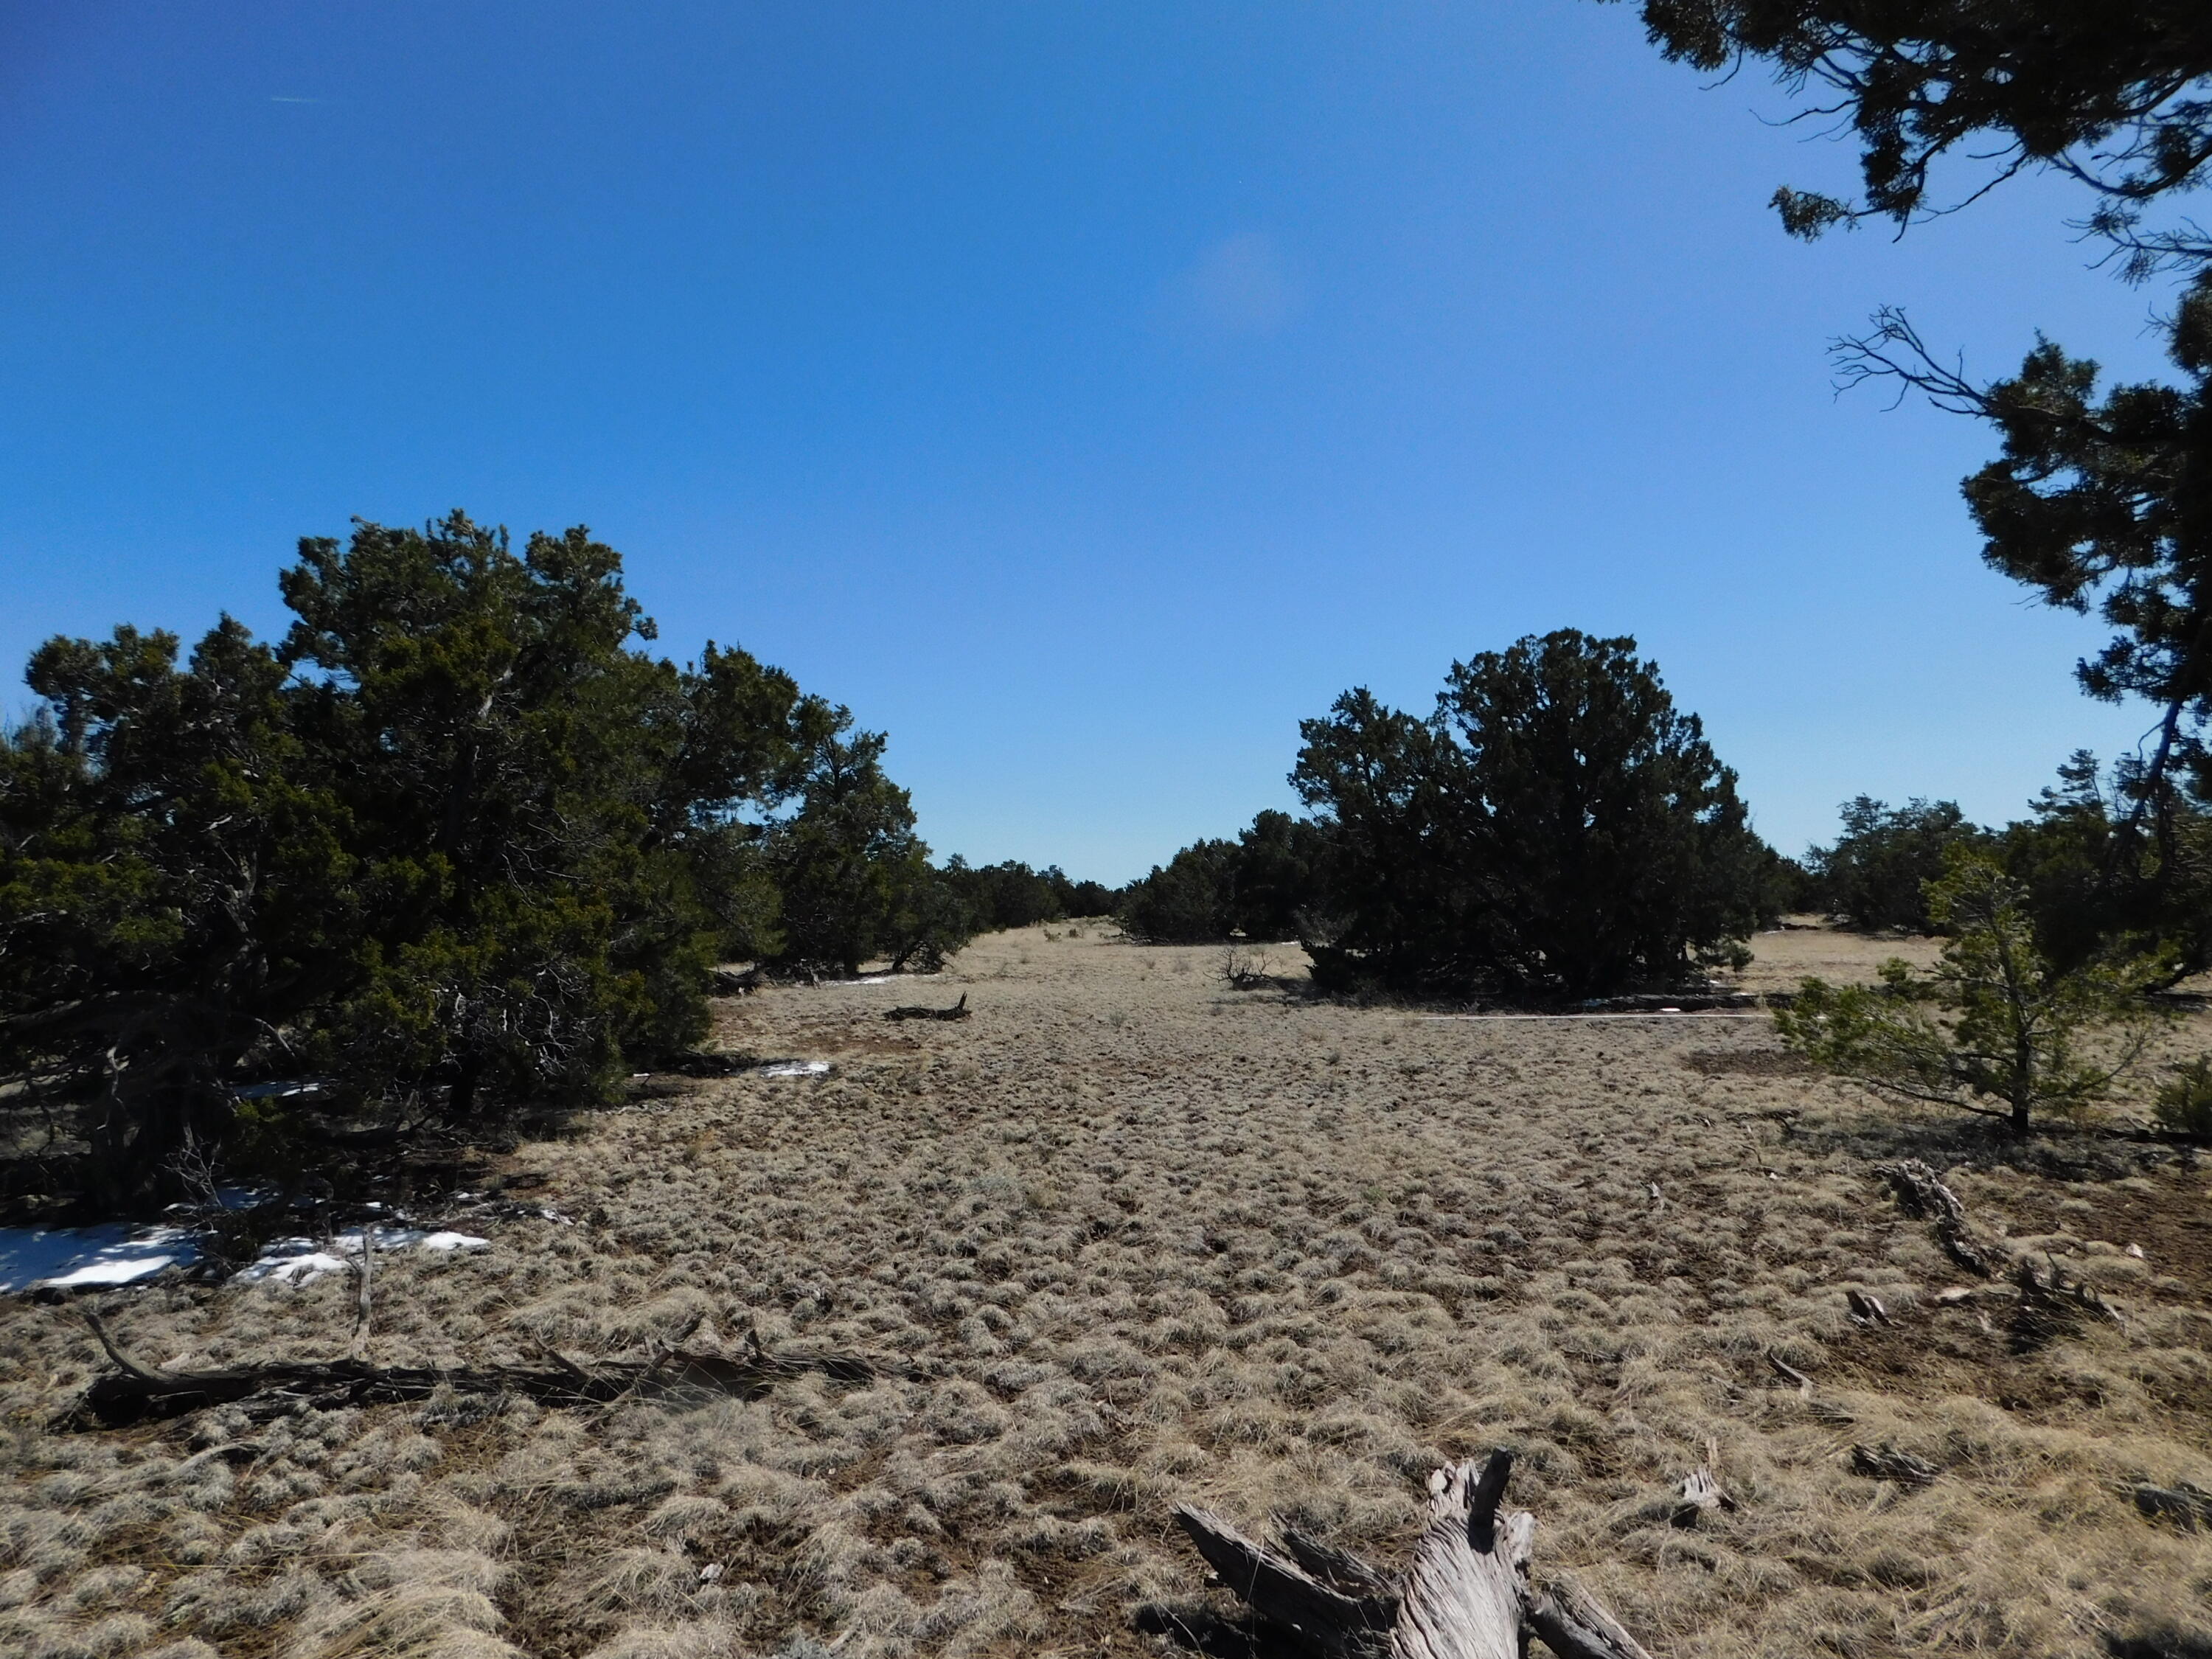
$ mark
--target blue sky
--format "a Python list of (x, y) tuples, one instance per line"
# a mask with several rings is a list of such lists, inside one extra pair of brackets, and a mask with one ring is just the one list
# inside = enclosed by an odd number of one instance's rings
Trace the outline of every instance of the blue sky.
[(1845, 796), (1951, 795), (1984, 820), (2013, 817), (2072, 747), (2130, 744), (2148, 715), (2082, 699), (2069, 670), (2101, 635), (1985, 571), (1955, 486), (1992, 447), (1972, 423), (1830, 386), (1823, 343), (1892, 301), (1984, 375), (2014, 368), (2039, 329), (2130, 375), (2155, 370), (2155, 294), (2094, 273), (2063, 227), (2080, 199), (2033, 180), (1898, 241), (1875, 231), (1792, 243), (1763, 204), (1777, 183), (1848, 185), (1849, 147), (1771, 124), (1783, 101), (1752, 76), (1713, 90), (1656, 58), (1628, 7), (1547, 0), (1462, 4), (356, 4), (122, 6), (0, 4), (0, 655), (14, 671), (40, 638), (134, 623), (197, 635), (222, 610), (280, 631), (275, 576), (298, 537), (466, 509), (517, 531), (583, 522), (618, 548), (672, 653), (737, 641), (884, 730), (933, 848), (1120, 880), (1289, 796), (1297, 725), (1355, 683), (1425, 712), (1450, 661), (1561, 624), (1635, 635), (1741, 777), (1761, 830), (1787, 851), (1827, 835)]

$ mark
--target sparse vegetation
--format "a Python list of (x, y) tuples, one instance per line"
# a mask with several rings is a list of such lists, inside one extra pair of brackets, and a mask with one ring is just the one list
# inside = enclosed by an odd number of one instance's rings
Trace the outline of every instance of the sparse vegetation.
[[(106, 1359), (70, 1308), (0, 1305), (0, 1646), (28, 1655), (182, 1644), (303, 1656), (430, 1650), (563, 1659), (658, 1652), (1012, 1655), (1054, 1648), (1156, 1658), (1182, 1650), (1138, 1626), (1199, 1630), (1234, 1611), (1172, 1529), (1171, 1504), (1196, 1501), (1255, 1529), (1279, 1516), (1382, 1562), (1413, 1547), (1428, 1468), (1506, 1443), (1520, 1455), (1512, 1496), (1541, 1512), (1544, 1562), (1576, 1570), (1662, 1658), (1963, 1650), (2054, 1659), (2201, 1621), (2212, 1534), (2139, 1510), (2134, 1491), (2212, 1485), (2202, 1305), (2212, 1289), (2197, 1176), (2166, 1148), (2018, 1149), (1794, 1069), (1759, 1021), (1441, 1022), (1331, 1000), (1231, 995), (1213, 975), (1221, 950), (1043, 941), (1039, 931), (977, 940), (949, 969), (942, 999), (971, 992), (967, 1023), (885, 1025), (911, 987), (774, 987), (717, 1007), (720, 1046), (834, 1060), (823, 1079), (701, 1079), (456, 1172), (443, 1192), (489, 1186), (572, 1218), (471, 1219), (490, 1250), (380, 1264), (368, 1356), (379, 1364), (643, 1353), (702, 1316), (721, 1340), (896, 1356), (915, 1372), (862, 1383), (799, 1376), (757, 1401), (621, 1401), (588, 1414), (473, 1395), (249, 1419), (228, 1407), (119, 1435), (46, 1428)], [(179, 1369), (345, 1350), (355, 1290), (341, 1274), (303, 1287), (161, 1285), (102, 1301), (129, 1351)], [(2042, 1267), (2048, 1254), (2127, 1317), (2063, 1322), (2032, 1352), (2011, 1351), (2008, 1281), (1945, 1301), (1958, 1275), (1926, 1223), (1901, 1218), (1872, 1165), (1902, 1154), (1928, 1158), (1982, 1228)], [(1676, 1525), (1668, 1498), (1711, 1443), (1734, 1508)], [(1865, 973), (1886, 947), (1846, 934), (1799, 933), (1777, 945)], [(1855, 1472), (1854, 1445), (1932, 1466), (1926, 1486)], [(1893, 1325), (1855, 1322), (1844, 1289), (1877, 1297)], [(1813, 1381), (1809, 1400), (1771, 1370), (1770, 1352)]]

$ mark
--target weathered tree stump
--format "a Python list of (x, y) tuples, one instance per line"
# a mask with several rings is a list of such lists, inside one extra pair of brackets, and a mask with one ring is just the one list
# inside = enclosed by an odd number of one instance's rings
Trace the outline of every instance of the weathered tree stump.
[(1501, 1449), (1479, 1467), (1470, 1461), (1431, 1476), (1431, 1521), (1404, 1575), (1391, 1577), (1348, 1553), (1292, 1533), (1284, 1537), (1291, 1559), (1253, 1542), (1217, 1516), (1190, 1505), (1177, 1506), (1176, 1519), (1226, 1588), (1319, 1659), (1520, 1659), (1529, 1635), (1538, 1636), (1561, 1659), (1651, 1659), (1649, 1655), (1585, 1589), (1562, 1573), (1540, 1586), (1529, 1576), (1535, 1518), (1500, 1504), (1513, 1460)]

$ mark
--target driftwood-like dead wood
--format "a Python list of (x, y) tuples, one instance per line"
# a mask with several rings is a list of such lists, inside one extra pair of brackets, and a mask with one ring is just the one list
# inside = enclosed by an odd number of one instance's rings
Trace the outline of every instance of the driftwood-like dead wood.
[(2019, 1292), (2010, 1336), (2012, 1347), (2020, 1353), (2033, 1351), (2056, 1337), (2074, 1331), (2085, 1321), (2094, 1320), (2123, 1325), (2123, 1318), (2093, 1286), (2069, 1276), (2055, 1257), (2046, 1257), (2047, 1266), (2039, 1269), (2032, 1259), (2023, 1256), (2014, 1265), (2013, 1281)]
[(884, 1019), (895, 1022), (912, 1020), (957, 1021), (971, 1018), (967, 1005), (967, 994), (963, 993), (957, 1003), (943, 1009), (920, 1005), (904, 1006), (887, 1010), (883, 1016)]
[(1400, 1614), (1396, 1596), (1352, 1595), (1328, 1585), (1301, 1566), (1252, 1541), (1219, 1516), (1201, 1508), (1182, 1504), (1175, 1510), (1177, 1522), (1224, 1586), (1264, 1617), (1291, 1632), (1308, 1650), (1332, 1659), (1376, 1652)]
[(1782, 1380), (1791, 1385), (1810, 1413), (1822, 1421), (1836, 1425), (1849, 1425), (1856, 1420), (1852, 1413), (1838, 1406), (1815, 1399), (1813, 1382), (1810, 1377), (1770, 1352), (1766, 1357), (1769, 1366)]
[(1863, 1323), (1887, 1325), (1891, 1322), (1886, 1306), (1878, 1297), (1854, 1289), (1847, 1289), (1845, 1293), (1847, 1304), (1853, 1319)]
[(149, 1419), (166, 1419), (230, 1402), (274, 1414), (301, 1402), (319, 1408), (422, 1400), (442, 1387), (461, 1393), (520, 1395), (550, 1406), (575, 1406), (611, 1401), (625, 1396), (759, 1398), (781, 1381), (813, 1371), (848, 1382), (864, 1382), (884, 1372), (884, 1364), (848, 1354), (755, 1352), (740, 1358), (710, 1351), (658, 1347), (644, 1359), (601, 1360), (585, 1365), (544, 1348), (554, 1364), (426, 1367), (376, 1365), (356, 1355), (330, 1360), (277, 1362), (204, 1371), (167, 1372), (144, 1366), (121, 1350), (94, 1313), (86, 1312), (88, 1322), (117, 1369), (95, 1378), (62, 1420), (62, 1426), (118, 1425)]
[(1886, 1442), (1878, 1446), (1853, 1445), (1850, 1460), (1852, 1472), (1865, 1478), (1918, 1486), (1932, 1484), (1941, 1473), (1934, 1464)]
[(1782, 1380), (1795, 1388), (1801, 1400), (1809, 1403), (1813, 1397), (1814, 1385), (1810, 1377), (1770, 1352), (1766, 1357), (1769, 1366)]
[(1308, 1652), (1328, 1659), (1522, 1659), (1529, 1635), (1540, 1636), (1562, 1659), (1650, 1659), (1650, 1656), (1583, 1587), (1562, 1574), (1540, 1585), (1531, 1582), (1529, 1566), (1535, 1523), (1532, 1515), (1501, 1505), (1512, 1456), (1501, 1449), (1485, 1462), (1437, 1470), (1431, 1479), (1430, 1522), (1404, 1575), (1395, 1580), (1344, 1551), (1294, 1532), (1284, 1539), (1291, 1559), (1254, 1542), (1211, 1511), (1179, 1505), (1176, 1516), (1224, 1586)]
[(1874, 1172), (1888, 1182), (1899, 1206), (1910, 1214), (1931, 1219), (1939, 1245), (1954, 1263), (1982, 1278), (1996, 1277), (1997, 1255), (1992, 1248), (1977, 1237), (1967, 1220), (1963, 1204), (1923, 1160), (1909, 1159), (1876, 1164)]
[(757, 967), (742, 971), (719, 968), (711, 970), (709, 976), (709, 995), (721, 997), (732, 997), (746, 995), (760, 988), (764, 978)]
[(1388, 1576), (1351, 1552), (1327, 1544), (1287, 1525), (1278, 1529), (1281, 1543), (1298, 1565), (1314, 1577), (1349, 1595), (1389, 1601), (1395, 1606), (1397, 1592), (1395, 1584)]
[(1658, 1498), (1627, 1510), (1613, 1524), (1615, 1532), (1625, 1533), (1647, 1524), (1662, 1523), (1680, 1528), (1694, 1527), (1714, 1511), (1734, 1511), (1737, 1502), (1721, 1485), (1713, 1469), (1718, 1459), (1717, 1441), (1707, 1440), (1706, 1461)]

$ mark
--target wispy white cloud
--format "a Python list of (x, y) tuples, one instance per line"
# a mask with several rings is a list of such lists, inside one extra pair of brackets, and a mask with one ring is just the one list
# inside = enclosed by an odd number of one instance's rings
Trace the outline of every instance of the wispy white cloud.
[(1223, 238), (1205, 246), (1194, 263), (1174, 279), (1170, 287), (1178, 307), (1192, 319), (1211, 329), (1234, 334), (1266, 335), (1277, 332), (1304, 309), (1305, 293), (1273, 236), (1262, 232), (1244, 232)]

